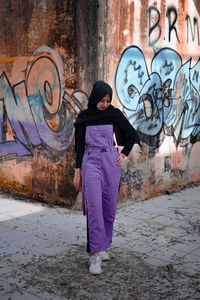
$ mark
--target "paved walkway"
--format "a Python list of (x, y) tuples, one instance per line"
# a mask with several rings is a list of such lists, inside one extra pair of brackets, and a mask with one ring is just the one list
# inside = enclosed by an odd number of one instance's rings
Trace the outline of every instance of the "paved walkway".
[[(85, 251), (86, 235), (85, 217), (79, 212), (74, 212), (64, 208), (52, 207), (31, 201), (20, 200), (6, 194), (0, 193), (0, 299), (12, 300), (53, 299), (136, 299), (200, 299), (200, 190), (200, 186), (194, 186), (175, 193), (161, 196), (140, 202), (120, 204), (118, 209), (114, 232), (113, 243), (110, 253), (111, 259), (110, 266), (103, 265), (104, 274), (96, 277), (88, 275), (87, 256)], [(182, 282), (181, 289), (178, 289), (181, 277)], [(85, 287), (91, 281), (92, 287)], [(158, 282), (161, 286), (164, 282), (163, 287), (158, 288)], [(148, 283), (151, 289), (151, 294), (148, 290)], [(176, 292), (172, 284), (177, 285)], [(171, 290), (171, 296), (166, 297)], [(104, 288), (100, 285), (104, 281)], [(153, 287), (150, 278), (154, 282)], [(178, 278), (177, 274), (181, 274)]]

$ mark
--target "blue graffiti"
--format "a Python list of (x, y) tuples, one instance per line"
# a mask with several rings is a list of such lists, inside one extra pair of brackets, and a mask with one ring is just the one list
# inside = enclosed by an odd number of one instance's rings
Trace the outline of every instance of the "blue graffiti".
[(159, 135), (164, 126), (170, 129), (175, 138), (179, 142), (191, 136), (194, 137), (198, 135), (200, 131), (200, 61), (191, 69), (191, 59), (182, 65), (182, 60), (177, 52), (169, 48), (164, 48), (157, 53), (152, 60), (151, 65), (151, 74), (149, 74), (145, 58), (141, 50), (136, 46), (130, 46), (124, 50), (121, 57), (116, 71), (115, 80), (115, 85), (119, 100), (123, 107), (124, 112), (136, 130), (143, 136), (152, 138)]
[[(10, 82), (5, 72), (0, 75), (0, 160), (16, 159), (20, 161), (28, 156), (33, 156), (36, 149), (41, 149), (46, 150), (44, 154), (49, 156), (50, 160), (62, 155), (71, 144), (74, 134), (74, 130), (73, 125), (74, 117), (82, 108), (81, 104), (71, 112), (67, 106), (62, 75), (58, 60), (54, 52), (47, 47), (42, 47), (34, 53), (38, 57), (30, 59), (26, 80), (20, 82), (13, 86)], [(79, 104), (79, 100), (68, 94), (68, 98), (71, 99), (71, 106), (75, 101)], [(38, 56), (42, 51), (49, 52), (53, 58), (44, 55)]]

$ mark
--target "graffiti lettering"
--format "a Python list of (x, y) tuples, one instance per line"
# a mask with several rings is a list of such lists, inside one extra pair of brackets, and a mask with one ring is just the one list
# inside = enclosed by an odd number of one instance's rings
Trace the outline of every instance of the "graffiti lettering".
[[(54, 51), (47, 47), (40, 47), (33, 55), (28, 66), (27, 79), (12, 86), (5, 72), (1, 73), (0, 80), (0, 155), (1, 160), (12, 159), (15, 157), (21, 159), (33, 155), (34, 149), (41, 145), (46, 148), (51, 157), (56, 150), (57, 156), (62, 155), (64, 151), (68, 148), (72, 141), (74, 132), (73, 125), (74, 115), (68, 109), (64, 98), (66, 93), (64, 89), (62, 74), (58, 59)], [(68, 95), (72, 99), (71, 103), (79, 103), (77, 97)], [(76, 115), (82, 107), (80, 103), (77, 110)], [(44, 52), (49, 54), (45, 57)]]
[(72, 74), (76, 74), (80, 73), (84, 70), (84, 66), (85, 64), (82, 58), (80, 64), (78, 58), (79, 57), (75, 57), (74, 61), (72, 62), (71, 62), (69, 57), (65, 57), (67, 58), (64, 58), (64, 66), (65, 64), (64, 72), (71, 72)]
[(173, 66), (171, 62), (170, 61), (169, 65), (166, 59), (165, 62), (163, 66), (162, 66), (164, 70), (166, 67), (165, 75), (169, 75), (171, 72), (172, 70), (173, 72)]
[[(150, 6), (147, 11), (148, 15), (149, 33), (149, 46), (152, 46), (156, 44), (159, 40), (161, 36), (161, 32), (162, 32), (160, 24), (160, 13), (157, 7), (151, 6)], [(176, 37), (179, 42), (180, 42), (178, 36), (177, 29), (175, 25), (177, 21), (177, 12), (175, 8), (174, 7), (170, 7), (167, 9), (166, 16), (168, 19), (169, 28), (168, 29), (168, 42), (172, 41), (171, 40), (171, 32), (174, 31), (175, 31)], [(156, 19), (156, 20), (152, 25), (152, 19)], [(155, 29), (157, 32), (157, 34), (154, 33)], [(154, 37), (154, 39), (152, 39), (152, 34)]]
[(64, 72), (65, 82), (65, 86), (68, 88), (75, 88), (78, 81), (78, 75), (83, 72), (85, 65), (85, 63), (83, 59), (80, 59), (79, 61), (78, 57), (75, 57), (74, 60), (72, 60), (68, 57), (63, 57), (65, 56), (61, 55), (61, 60), (62, 58)]
[[(189, 33), (191, 32), (192, 37), (192, 41), (196, 40), (195, 39), (195, 32), (197, 30), (198, 45), (200, 45), (199, 33), (199, 29), (198, 22), (197, 18), (194, 17), (193, 19), (194, 29), (192, 29), (192, 25), (190, 16), (188, 15), (186, 16), (187, 26), (187, 42), (189, 42)], [(189, 30), (190, 27), (190, 32)], [(196, 30), (195, 29), (196, 27)]]
[[(166, 17), (168, 18), (169, 27), (168, 36), (169, 43), (171, 40), (171, 31), (174, 30), (176, 35), (177, 40), (180, 42), (178, 37), (177, 28), (175, 26), (177, 19), (177, 12), (175, 8), (174, 7), (170, 7), (170, 9), (169, 7), (166, 13)], [(174, 14), (174, 18), (172, 17)]]
[[(154, 46), (161, 38), (162, 34), (162, 29), (160, 25), (161, 19), (164, 16), (161, 16), (160, 12), (157, 7), (153, 6), (151, 6), (147, 9), (148, 21), (148, 43), (150, 47)], [(175, 7), (172, 6), (167, 9), (165, 18), (166, 17), (168, 20), (168, 34), (163, 38), (166, 39), (169, 44), (172, 40), (172, 33), (176, 34), (174, 36), (179, 43), (180, 43), (178, 32), (176, 25), (178, 21), (178, 13)], [(185, 20), (186, 20), (187, 32), (187, 43), (192, 42), (190, 41), (195, 42), (196, 39), (198, 43), (198, 45), (200, 45), (199, 27), (199, 23), (197, 18), (193, 16), (193, 26), (192, 23), (190, 15), (186, 15)]]
[[(19, 147), (20, 149), (19, 154), (27, 154), (26, 146), (28, 146), (28, 141), (26, 138), (27, 135), (31, 141), (33, 145), (37, 145), (41, 143), (41, 141), (38, 135), (37, 129), (32, 121), (32, 116), (30, 108), (28, 104), (26, 90), (25, 86), (25, 82), (22, 82), (16, 85), (12, 88), (7, 77), (5, 73), (2, 73), (0, 80), (0, 87), (1, 99), (3, 99), (4, 105), (4, 116), (1, 115), (4, 125), (8, 119), (14, 133), (12, 141), (13, 141), (12, 145), (14, 146), (16, 142), (16, 136), (21, 142), (20, 146), (18, 142), (16, 145), (16, 152)], [(3, 144), (0, 144), (0, 152), (2, 155), (2, 148), (4, 153), (8, 145), (10, 150), (11, 145), (9, 140), (8, 143), (10, 144), (5, 143), (6, 137), (7, 126), (2, 127), (4, 137)], [(31, 119), (31, 124), (29, 123)]]
[[(159, 23), (160, 23), (160, 14), (159, 10), (155, 7), (154, 6), (150, 6), (147, 11), (147, 12), (149, 15), (148, 21), (149, 25), (149, 34), (148, 32), (149, 38), (149, 46), (153, 46), (159, 40), (161, 36), (161, 27)], [(157, 36), (153, 39), (151, 38), (152, 34), (155, 29), (157, 29)], [(153, 25), (152, 22), (153, 14), (156, 19), (156, 21)]]
[(197, 84), (199, 76), (199, 72), (195, 70), (193, 74), (192, 80), (194, 83), (194, 80)]
[[(171, 129), (171, 133), (176, 139), (178, 143), (189, 137), (194, 141), (199, 140), (195, 137), (200, 134), (200, 81), (199, 74), (200, 60), (192, 69), (190, 66), (191, 60), (182, 65), (182, 60), (177, 52), (168, 48), (163, 49), (155, 55), (152, 61), (151, 68), (153, 73), (149, 74), (143, 53), (137, 46), (132, 46), (125, 49), (120, 59), (115, 76), (115, 82), (116, 90), (124, 111), (130, 121), (134, 127), (141, 135), (144, 142), (154, 146), (159, 147), (158, 139), (162, 131), (163, 125), (169, 129), (168, 135)], [(136, 58), (143, 74), (143, 84), (141, 85), (138, 72), (134, 68), (130, 69), (128, 62)], [(129, 86), (134, 87), (135, 92), (130, 95)]]

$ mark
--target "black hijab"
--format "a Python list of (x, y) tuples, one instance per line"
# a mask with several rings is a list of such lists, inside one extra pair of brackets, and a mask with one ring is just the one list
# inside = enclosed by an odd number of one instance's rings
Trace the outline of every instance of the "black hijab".
[(93, 85), (93, 89), (90, 95), (88, 105), (88, 110), (91, 111), (95, 112), (96, 110), (99, 111), (97, 107), (98, 102), (107, 94), (111, 95), (110, 96), (110, 101), (112, 101), (112, 89), (110, 86), (110, 85), (103, 81), (98, 81)]
[[(110, 101), (112, 101), (112, 93), (113, 95), (112, 89), (109, 84), (103, 81), (97, 81), (93, 86), (92, 92), (89, 97), (88, 108), (79, 113), (75, 123), (75, 127), (77, 130), (79, 126), (93, 125), (104, 124), (113, 124), (115, 128), (115, 133), (118, 145), (124, 145), (128, 139), (128, 135), (120, 128), (120, 124), (124, 122), (129, 122), (124, 116), (120, 110), (112, 105), (109, 105), (107, 109), (102, 111), (97, 108), (98, 103), (105, 95), (110, 94)], [(76, 135), (76, 130), (75, 133)]]
[(88, 105), (88, 109), (84, 110), (79, 114), (75, 124), (75, 127), (77, 123), (85, 123), (85, 125), (89, 125), (96, 124), (104, 122), (106, 123), (108, 122), (112, 123), (116, 121), (117, 117), (116, 110), (113, 105), (109, 105), (107, 109), (103, 111), (99, 110), (97, 107), (98, 102), (106, 95), (109, 94), (110, 96), (110, 101), (112, 101), (112, 93), (113, 95), (112, 89), (110, 85), (103, 81), (97, 81), (93, 86), (92, 92), (91, 93), (89, 97)]

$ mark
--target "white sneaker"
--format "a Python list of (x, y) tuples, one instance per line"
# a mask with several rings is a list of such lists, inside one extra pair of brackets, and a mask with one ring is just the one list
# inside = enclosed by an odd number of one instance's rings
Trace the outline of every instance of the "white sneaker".
[(97, 275), (102, 273), (101, 264), (101, 259), (99, 255), (98, 256), (94, 256), (94, 255), (90, 257), (89, 264), (90, 262), (89, 272), (94, 275)]
[(102, 250), (99, 254), (101, 259), (101, 261), (105, 261), (109, 260), (109, 254), (107, 252), (103, 251)]

